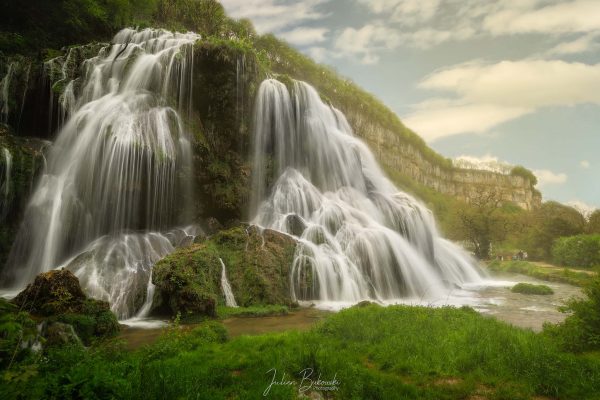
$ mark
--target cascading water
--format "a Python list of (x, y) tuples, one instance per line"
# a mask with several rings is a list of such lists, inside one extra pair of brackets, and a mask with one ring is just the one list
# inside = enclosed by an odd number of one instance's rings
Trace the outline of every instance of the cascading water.
[(3, 78), (0, 82), (0, 122), (6, 124), (8, 121), (10, 110), (10, 105), (9, 101), (10, 89), (15, 69), (17, 65), (15, 62), (8, 63), (7, 72)]
[(231, 307), (238, 307), (238, 306), (231, 288), (231, 286), (228, 280), (226, 271), (226, 267), (222, 259), (218, 258), (222, 267), (221, 282), (221, 288), (224, 295), (225, 301), (226, 306)]
[(115, 36), (112, 45), (102, 48), (98, 55), (83, 63), (83, 76), (67, 84), (61, 100), (68, 117), (49, 152), (47, 170), (41, 177), (26, 210), (24, 221), (12, 249), (4, 282), (18, 286), (28, 283), (37, 274), (63, 265), (75, 272), (88, 294), (107, 300), (120, 318), (134, 316), (146, 300), (152, 265), (179, 244), (190, 232), (159, 234), (188, 220), (193, 203), (191, 183), (193, 170), (190, 141), (181, 121), (180, 113), (190, 113), (192, 96), (193, 44), (200, 37), (193, 33), (182, 34), (152, 29), (141, 30), (124, 29)]
[(7, 148), (2, 147), (0, 157), (1, 157), (0, 170), (0, 222), (4, 221), (10, 208), (12, 200), (11, 180), (12, 172), (12, 155)]
[(295, 236), (299, 243), (292, 268), (291, 281), (293, 299), (352, 303), (367, 299), (382, 301), (405, 299), (435, 301), (448, 295), (451, 290), (464, 284), (480, 282), (482, 278), (473, 260), (455, 245), (439, 236), (431, 212), (410, 196), (399, 191), (384, 175), (366, 145), (354, 136), (345, 116), (338, 110), (323, 103), (315, 89), (303, 82), (295, 82), (291, 91), (281, 82), (268, 78), (260, 87), (256, 103), (255, 118), (252, 214), (256, 224)]

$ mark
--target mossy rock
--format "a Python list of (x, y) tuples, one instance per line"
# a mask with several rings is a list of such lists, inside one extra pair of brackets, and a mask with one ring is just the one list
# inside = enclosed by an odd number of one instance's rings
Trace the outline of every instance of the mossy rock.
[(81, 288), (77, 277), (71, 271), (64, 269), (38, 274), (33, 282), (29, 285), (13, 299), (13, 303), (34, 315), (45, 316), (49, 316), (66, 313), (74, 313), (79, 312), (86, 297)]
[(244, 307), (274, 304), (291, 305), (289, 282), (289, 274), (297, 242), (290, 236), (270, 230), (261, 230), (254, 226), (239, 226), (219, 233), (189, 247), (179, 249), (156, 264), (153, 270), (153, 282), (157, 288), (154, 300), (154, 312), (172, 314), (180, 313), (184, 316), (192, 314), (216, 315), (215, 304), (224, 304), (224, 297), (221, 290), (221, 258), (226, 266), (228, 278), (238, 305)]
[(99, 338), (113, 337), (119, 330), (119, 325), (115, 315), (111, 311), (107, 302), (86, 297), (80, 286), (78, 278), (69, 270), (61, 269), (39, 274), (31, 284), (11, 301), (23, 310), (38, 318), (46, 321), (50, 324), (57, 323), (64, 323), (72, 326), (79, 337), (86, 345)]
[(539, 295), (550, 295), (555, 292), (549, 287), (545, 285), (538, 285), (526, 283), (519, 283), (511, 288), (511, 292), (516, 293), (526, 294)]

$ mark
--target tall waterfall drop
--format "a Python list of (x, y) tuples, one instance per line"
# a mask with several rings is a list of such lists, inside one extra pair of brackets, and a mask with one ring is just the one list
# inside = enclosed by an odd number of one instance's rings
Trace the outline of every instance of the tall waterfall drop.
[(4, 282), (18, 287), (30, 282), (36, 274), (61, 266), (71, 269), (79, 278), (86, 293), (110, 302), (112, 308), (120, 318), (132, 317), (145, 304), (153, 264), (195, 233), (193, 228), (171, 229), (185, 222), (191, 208), (191, 187), (193, 168), (190, 142), (179, 115), (191, 111), (193, 59), (192, 45), (200, 37), (193, 33), (182, 34), (152, 29), (141, 30), (124, 29), (115, 36), (112, 44), (103, 48), (97, 56), (85, 61), (82, 76), (66, 84), (61, 100), (67, 119), (49, 153), (47, 169), (40, 179), (28, 205), (23, 223), (12, 250)]
[(482, 278), (474, 262), (458, 247), (438, 235), (431, 212), (412, 197), (400, 191), (385, 177), (367, 146), (355, 137), (344, 115), (338, 110), (323, 103), (315, 89), (303, 82), (295, 82), (290, 90), (278, 80), (268, 79), (260, 85), (255, 112), (255, 119), (252, 211), (255, 224), (294, 235), (299, 242), (292, 267), (291, 286), (293, 299), (352, 303), (367, 299), (382, 301), (405, 299), (436, 301), (444, 298), (455, 288), (467, 283), (479, 282)]

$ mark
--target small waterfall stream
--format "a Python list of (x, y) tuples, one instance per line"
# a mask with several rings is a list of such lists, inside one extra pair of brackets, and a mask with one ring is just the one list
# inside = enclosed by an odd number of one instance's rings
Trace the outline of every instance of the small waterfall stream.
[(12, 155), (9, 149), (2, 147), (0, 156), (2, 157), (0, 164), (0, 221), (3, 221), (7, 214), (10, 208), (12, 197), (11, 181), (12, 173)]
[(222, 259), (218, 258), (222, 267), (221, 280), (221, 288), (223, 292), (225, 298), (225, 302), (226, 306), (231, 307), (238, 307), (236, 301), (226, 274), (226, 267)]
[(255, 224), (294, 235), (299, 243), (292, 268), (291, 280), (292, 298), (299, 300), (354, 303), (367, 299), (385, 302), (394, 299), (413, 299), (419, 301), (437, 301), (446, 297), (452, 290), (465, 284), (481, 282), (482, 278), (476, 263), (458, 247), (439, 236), (431, 212), (411, 196), (397, 189), (384, 175), (367, 146), (355, 137), (344, 115), (338, 110), (324, 103), (314, 88), (303, 82), (294, 82), (292, 89), (275, 79), (268, 79), (260, 85), (255, 112), (253, 185), (251, 206)]

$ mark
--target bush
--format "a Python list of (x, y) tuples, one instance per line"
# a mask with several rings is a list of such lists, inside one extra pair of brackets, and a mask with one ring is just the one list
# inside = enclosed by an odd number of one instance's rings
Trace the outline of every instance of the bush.
[(561, 346), (567, 350), (576, 352), (600, 350), (600, 277), (596, 277), (583, 289), (587, 299), (573, 299), (569, 301), (565, 307), (561, 308), (561, 311), (571, 313), (562, 324), (554, 325), (548, 324), (544, 326), (544, 333), (556, 340)]
[(519, 176), (529, 181), (531, 185), (532, 186), (534, 186), (538, 183), (537, 178), (533, 173), (533, 172), (522, 166), (514, 166), (511, 171), (510, 174), (514, 176)]
[(592, 235), (580, 235), (560, 238), (555, 241), (552, 250), (552, 254), (554, 262), (561, 265), (576, 267), (589, 267), (600, 266), (600, 234)]
[(555, 292), (549, 287), (545, 285), (539, 285), (524, 283), (519, 283), (511, 288), (511, 292), (516, 293), (526, 294), (541, 295), (550, 295)]

